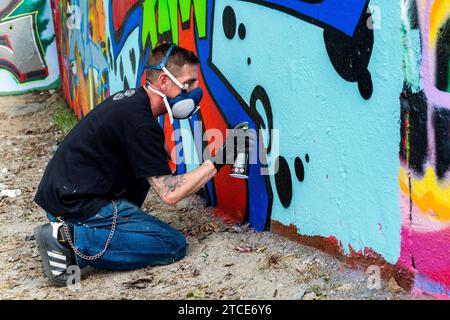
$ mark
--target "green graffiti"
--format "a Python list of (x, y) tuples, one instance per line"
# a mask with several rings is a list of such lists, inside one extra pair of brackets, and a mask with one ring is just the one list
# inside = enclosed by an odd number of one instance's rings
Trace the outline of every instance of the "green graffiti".
[(144, 0), (142, 5), (143, 11), (142, 36), (140, 37), (145, 48), (150, 40), (152, 49), (155, 47), (158, 41), (158, 35), (170, 31), (171, 33), (173, 43), (178, 44), (179, 40), (178, 17), (180, 16), (182, 24), (189, 21), (191, 17), (191, 6), (193, 3), (195, 21), (199, 37), (202, 38), (206, 36), (206, 0)]
[(403, 53), (403, 63), (402, 68), (405, 81), (410, 85), (413, 92), (416, 92), (420, 90), (420, 60), (416, 57), (420, 57), (420, 48), (418, 41), (420, 37), (418, 30), (411, 30), (409, 25), (409, 21), (404, 20), (401, 31), (402, 31)]
[[(449, 59), (448, 72), (448, 79), (450, 79), (450, 61)], [(450, 92), (450, 81), (448, 81), (447, 92)]]

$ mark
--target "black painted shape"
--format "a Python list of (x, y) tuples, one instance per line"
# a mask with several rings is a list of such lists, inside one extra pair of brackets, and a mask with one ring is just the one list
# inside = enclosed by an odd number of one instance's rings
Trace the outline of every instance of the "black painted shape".
[(247, 59), (247, 64), (250, 65), (251, 63), (251, 59), (249, 56)]
[(110, 39), (108, 36), (107, 42), (108, 50), (107, 49), (109, 58), (110, 66), (112, 68), (114, 68), (114, 63), (111, 52), (112, 52), (111, 44)]
[(130, 59), (132, 66), (133, 73), (137, 72), (136, 71), (136, 65), (135, 52), (134, 48), (132, 48), (129, 53), (130, 57)]
[(367, 69), (367, 71), (363, 73), (358, 81), (358, 88), (362, 97), (367, 100), (371, 98), (373, 91), (373, 84), (370, 72)]
[(440, 29), (437, 46), (437, 55), (436, 78), (436, 86), (439, 90), (447, 92), (449, 83), (449, 72), (450, 50), (450, 20), (447, 21), (444, 27)]
[(190, 29), (190, 20), (188, 20), (182, 23), (182, 30), (186, 30)]
[(408, 13), (410, 21), (410, 25), (411, 29), (418, 29), (419, 27), (418, 15), (418, 11), (416, 3), (416, 1), (409, 1), (409, 5)]
[(310, 160), (309, 155), (310, 154), (305, 154), (305, 159), (308, 164)]
[(244, 24), (242, 23), (241, 23), (238, 28), (238, 34), (240, 39), (243, 40), (245, 39), (246, 33), (246, 29)]
[(236, 16), (234, 11), (232, 7), (227, 5), (224, 9), (222, 19), (223, 27), (225, 35), (230, 40), (234, 38), (236, 31)]
[(122, 82), (124, 78), (124, 69), (123, 64), (122, 57), (120, 57), (120, 75)]
[[(255, 123), (258, 129), (259, 128), (267, 129), (269, 134), (269, 139), (267, 149), (267, 154), (270, 154), (271, 150), (272, 138), (271, 134), (273, 127), (273, 117), (271, 103), (269, 97), (267, 93), (263, 87), (258, 84), (254, 89), (251, 96), (250, 101), (250, 112)], [(260, 114), (256, 110), (256, 104), (258, 100), (262, 103), (266, 116), (268, 122), (266, 126), (263, 119)]]
[(436, 157), (436, 173), (439, 179), (443, 179), (450, 168), (450, 110), (441, 108), (440, 109), (436, 109), (433, 115), (433, 121), (435, 133)]
[(115, 58), (113, 59), (114, 67), (114, 73), (117, 74), (117, 59)]
[(302, 160), (298, 157), (296, 157), (294, 165), (295, 165), (295, 171), (297, 179), (301, 182), (303, 182), (305, 177), (305, 171), (304, 166)]
[(158, 42), (161, 43), (171, 43), (173, 42), (172, 33), (171, 31), (166, 31), (164, 32), (159, 34), (158, 38)]
[(337, 73), (345, 80), (351, 82), (358, 82), (358, 86), (361, 96), (366, 100), (370, 99), (373, 93), (373, 85), (370, 72), (368, 67), (372, 53), (374, 41), (374, 37), (373, 30), (368, 27), (367, 22), (371, 17), (371, 13), (364, 13), (354, 33), (353, 38), (340, 31), (330, 28), (324, 30), (324, 40), (329, 58)]
[(286, 160), (281, 156), (276, 159), (276, 165), (278, 165), (278, 170), (275, 176), (275, 182), (277, 190), (278, 195), (280, 199), (281, 204), (286, 208), (290, 206), (292, 199), (292, 180), (288, 164)]
[[(413, 93), (409, 87), (410, 86), (406, 86), (400, 97), (401, 111), (401, 133), (400, 156), (405, 162), (407, 160), (406, 141), (409, 140), (409, 167), (415, 171), (418, 174), (422, 175), (424, 172), (424, 166), (427, 156), (428, 143), (427, 120), (428, 108), (425, 94), (422, 92)], [(408, 114), (409, 116), (409, 137), (407, 134)]]

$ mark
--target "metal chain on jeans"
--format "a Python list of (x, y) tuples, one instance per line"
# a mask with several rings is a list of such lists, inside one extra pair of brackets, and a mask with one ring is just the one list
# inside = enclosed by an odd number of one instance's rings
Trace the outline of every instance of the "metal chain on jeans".
[(65, 222), (59, 217), (57, 219), (61, 222), (68, 241), (74, 253), (83, 259), (91, 261), (100, 258), (106, 251), (109, 245), (112, 240), (115, 230), (116, 227), (117, 217), (118, 210), (115, 202), (111, 200), (114, 209), (113, 220), (112, 224), (111, 231), (106, 242), (105, 246), (102, 251), (93, 256), (91, 256), (85, 255), (77, 250), (74, 245), (72, 240), (67, 226)]

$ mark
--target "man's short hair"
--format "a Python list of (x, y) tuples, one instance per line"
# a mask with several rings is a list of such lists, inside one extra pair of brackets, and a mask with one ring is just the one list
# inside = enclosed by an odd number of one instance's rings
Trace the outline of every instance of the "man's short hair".
[[(166, 63), (166, 68), (176, 77), (179, 73), (182, 67), (186, 64), (197, 64), (200, 62), (197, 56), (192, 52), (184, 48), (178, 46), (174, 46)], [(168, 50), (172, 44), (168, 43), (163, 44), (159, 45), (153, 49), (147, 61), (147, 66), (152, 66), (161, 64)], [(152, 83), (156, 81), (159, 75), (163, 71), (152, 69), (146, 69), (146, 79)]]

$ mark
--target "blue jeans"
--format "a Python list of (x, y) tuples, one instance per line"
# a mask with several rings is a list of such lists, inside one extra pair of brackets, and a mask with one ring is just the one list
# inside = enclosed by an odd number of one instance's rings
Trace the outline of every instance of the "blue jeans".
[[(80, 269), (89, 265), (96, 268), (114, 270), (127, 270), (136, 269), (151, 265), (162, 265), (174, 262), (184, 257), (187, 246), (187, 242), (183, 234), (165, 223), (145, 212), (139, 207), (123, 198), (115, 200), (118, 210), (118, 217), (115, 232), (111, 242), (105, 253), (98, 260), (88, 261), (76, 255), (76, 262)], [(94, 255), (103, 250), (111, 229), (114, 209), (111, 202), (98, 211), (94, 216), (84, 219), (65, 219), (66, 223), (74, 226), (74, 245), (80, 252), (86, 255)], [(47, 216), (52, 223), (58, 221), (54, 216), (47, 212)]]

